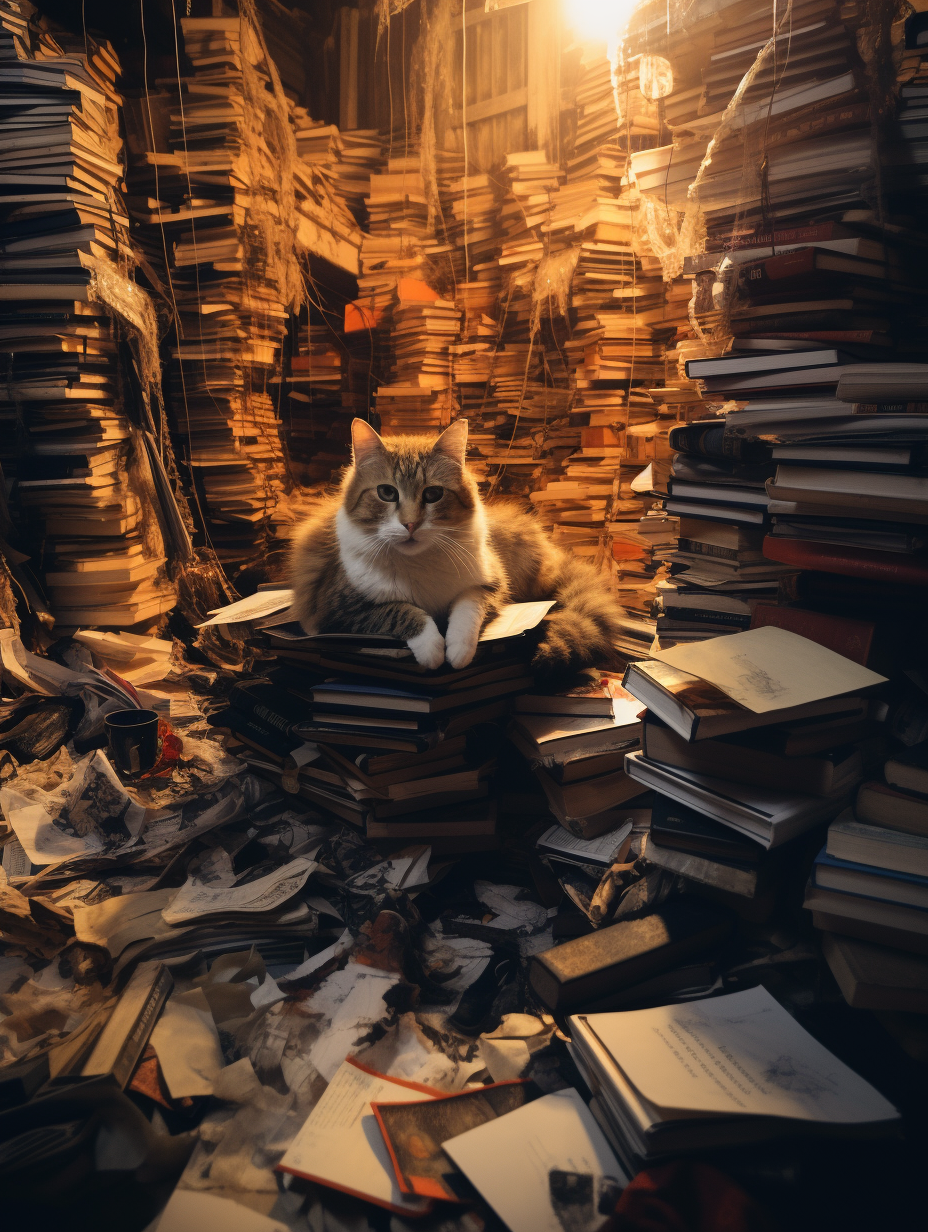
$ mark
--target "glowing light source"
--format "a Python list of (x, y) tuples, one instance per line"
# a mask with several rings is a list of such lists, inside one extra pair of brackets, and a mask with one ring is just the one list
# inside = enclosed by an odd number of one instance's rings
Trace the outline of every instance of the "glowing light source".
[(568, 24), (579, 38), (587, 40), (608, 41), (619, 33), (626, 25), (639, 0), (565, 0), (566, 16)]

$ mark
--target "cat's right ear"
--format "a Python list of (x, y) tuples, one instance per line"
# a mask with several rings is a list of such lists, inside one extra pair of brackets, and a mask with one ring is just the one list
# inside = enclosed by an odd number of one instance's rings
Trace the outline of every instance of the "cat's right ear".
[(386, 453), (383, 440), (372, 426), (360, 418), (355, 418), (351, 425), (351, 430), (353, 457), (353, 463), (356, 467), (377, 455)]

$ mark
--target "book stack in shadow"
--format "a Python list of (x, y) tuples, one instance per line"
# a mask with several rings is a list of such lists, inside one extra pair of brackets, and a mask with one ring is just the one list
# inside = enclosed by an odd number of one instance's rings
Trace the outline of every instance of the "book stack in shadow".
[(882, 775), (861, 784), (854, 803), (829, 826), (826, 842), (816, 858), (804, 900), (816, 926), (823, 930), (822, 949), (844, 996), (851, 1005), (875, 1009), (928, 1013), (928, 746), (924, 743), (900, 750), (885, 762)]

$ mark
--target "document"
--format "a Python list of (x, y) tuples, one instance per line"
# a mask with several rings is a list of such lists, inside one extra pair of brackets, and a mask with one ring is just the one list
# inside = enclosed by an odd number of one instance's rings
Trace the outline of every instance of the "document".
[(443, 1143), (443, 1148), (512, 1232), (594, 1232), (611, 1212), (628, 1179), (612, 1153), (597, 1123), (576, 1090), (566, 1089), (544, 1097)]
[(371, 1107), (372, 1101), (380, 1104), (434, 1099), (442, 1094), (421, 1085), (381, 1075), (350, 1058), (341, 1064), (316, 1106), (282, 1158), (278, 1169), (333, 1187), (399, 1213), (423, 1214), (432, 1208), (429, 1200), (403, 1193), (399, 1187), (389, 1153)]
[(239, 886), (214, 888), (190, 882), (181, 887), (173, 901), (161, 912), (165, 923), (172, 925), (183, 923), (210, 915), (245, 912), (252, 913), (264, 913), (277, 909), (302, 888), (311, 873), (320, 867), (316, 862), (299, 857), (256, 881)]
[(884, 677), (806, 638), (772, 625), (744, 632), (713, 638), (699, 643), (683, 644), (653, 654), (654, 658), (709, 682), (750, 711), (760, 713), (798, 706), (863, 689), (886, 681)]
[(637, 1091), (663, 1112), (671, 1110), (687, 1113), (772, 1116), (833, 1124), (860, 1124), (898, 1119), (899, 1113), (879, 1092), (808, 1034), (763, 987), (714, 998), (645, 1010), (585, 1015), (584, 1020)]

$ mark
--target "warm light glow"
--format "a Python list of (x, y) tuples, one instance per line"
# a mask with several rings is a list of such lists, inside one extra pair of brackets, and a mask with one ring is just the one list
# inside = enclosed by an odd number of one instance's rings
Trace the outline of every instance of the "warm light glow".
[(564, 0), (568, 25), (580, 39), (609, 42), (613, 38), (624, 28), (637, 5), (639, 0)]

